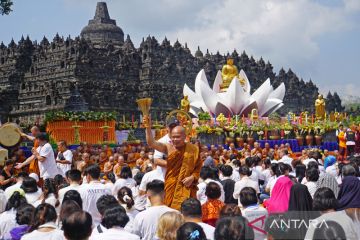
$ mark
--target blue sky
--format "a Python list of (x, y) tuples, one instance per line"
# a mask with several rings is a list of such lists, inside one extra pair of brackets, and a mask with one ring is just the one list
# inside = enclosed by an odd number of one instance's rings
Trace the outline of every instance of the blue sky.
[[(142, 38), (150, 34), (155, 36), (161, 42), (165, 36), (173, 43), (178, 39), (182, 44), (187, 43), (193, 53), (199, 44), (203, 52), (207, 48), (214, 53), (219, 50), (222, 54), (235, 49), (239, 52), (245, 51), (256, 58), (262, 57), (272, 63), (277, 72), (282, 66), (286, 69), (290, 68), (306, 81), (311, 78), (319, 87), (321, 92), (337, 91), (342, 95), (357, 95), (360, 90), (360, 82), (358, 70), (360, 66), (360, 24), (360, 0), (200, 0), (152, 0), (111, 0), (107, 1), (110, 15), (123, 30), (125, 34), (130, 34), (135, 46), (139, 46)], [(0, 16), (0, 40), (7, 44), (14, 38), (17, 42), (22, 35), (29, 35), (31, 39), (40, 41), (44, 35), (51, 40), (57, 32), (64, 36), (78, 36), (81, 30), (94, 15), (96, 1), (90, 0), (15, 0), (12, 13), (8, 16)]]

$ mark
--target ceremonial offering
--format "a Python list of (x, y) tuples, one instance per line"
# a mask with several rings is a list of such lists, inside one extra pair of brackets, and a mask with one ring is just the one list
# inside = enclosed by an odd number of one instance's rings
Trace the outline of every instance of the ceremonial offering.
[(6, 123), (0, 127), (0, 144), (5, 147), (12, 147), (16, 145), (20, 142), (21, 138), (21, 132), (19, 128), (16, 124), (12, 123)]
[(284, 105), (283, 100), (285, 96), (285, 84), (281, 83), (276, 89), (272, 86), (269, 78), (263, 83), (251, 94), (251, 85), (244, 71), (241, 69), (239, 75), (237, 68), (230, 59), (220, 72), (218, 72), (214, 81), (212, 89), (209, 85), (204, 68), (197, 75), (195, 81), (195, 91), (191, 90), (186, 83), (184, 84), (183, 95), (188, 97), (190, 103), (189, 112), (198, 117), (200, 112), (207, 112), (217, 116), (222, 113), (225, 116), (243, 115), (247, 116), (251, 113), (252, 109), (256, 109), (258, 113), (258, 117), (266, 117), (279, 109)]
[[(150, 108), (150, 107), (152, 103), (152, 99), (150, 98), (144, 98), (140, 99), (136, 100), (136, 101), (138, 105), (139, 110), (141, 111), (144, 117), (145, 117), (149, 116)], [(148, 122), (147, 121), (143, 121), (144, 127), (147, 127)]]

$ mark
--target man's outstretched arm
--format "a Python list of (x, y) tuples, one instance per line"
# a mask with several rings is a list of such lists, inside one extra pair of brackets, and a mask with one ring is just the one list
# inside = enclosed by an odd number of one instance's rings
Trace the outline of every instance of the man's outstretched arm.
[(150, 116), (144, 116), (144, 124), (146, 127), (146, 140), (149, 147), (161, 152), (167, 154), (167, 148), (166, 144), (164, 144), (155, 140), (152, 134), (151, 127), (151, 120)]
[(29, 164), (35, 159), (35, 155), (31, 155), (30, 157), (25, 160), (25, 161), (21, 163), (16, 163), (18, 164), (14, 167), (17, 169), (20, 169)]

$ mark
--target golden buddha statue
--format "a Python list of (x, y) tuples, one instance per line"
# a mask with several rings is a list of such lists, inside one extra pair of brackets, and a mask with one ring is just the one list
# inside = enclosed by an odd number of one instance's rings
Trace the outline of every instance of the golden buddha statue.
[(223, 82), (220, 86), (220, 88), (222, 92), (226, 91), (234, 77), (238, 77), (238, 70), (236, 66), (235, 67), (234, 62), (232, 58), (228, 58), (227, 60), (227, 64), (224, 65), (222, 69), (221, 74)]
[(325, 99), (324, 99), (322, 94), (319, 94), (319, 95), (315, 102), (315, 111), (316, 119), (319, 120), (324, 120), (326, 114), (325, 109)]
[(190, 108), (190, 103), (188, 99), (188, 96), (185, 95), (181, 101), (181, 108), (180, 108), (182, 111), (189, 112)]
[(258, 119), (258, 110), (255, 108), (251, 110), (250, 120), (251, 119), (253, 121)]
[(329, 119), (331, 122), (335, 122), (336, 120), (336, 116), (334, 112), (331, 112), (329, 116)]

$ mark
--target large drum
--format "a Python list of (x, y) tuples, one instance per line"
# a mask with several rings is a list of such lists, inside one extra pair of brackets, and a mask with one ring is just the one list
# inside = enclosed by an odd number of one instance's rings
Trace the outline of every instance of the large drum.
[(0, 127), (0, 145), (4, 146), (5, 148), (9, 148), (14, 146), (20, 143), (22, 137), (21, 136), (21, 131), (19, 127), (16, 124), (12, 123), (6, 123)]

